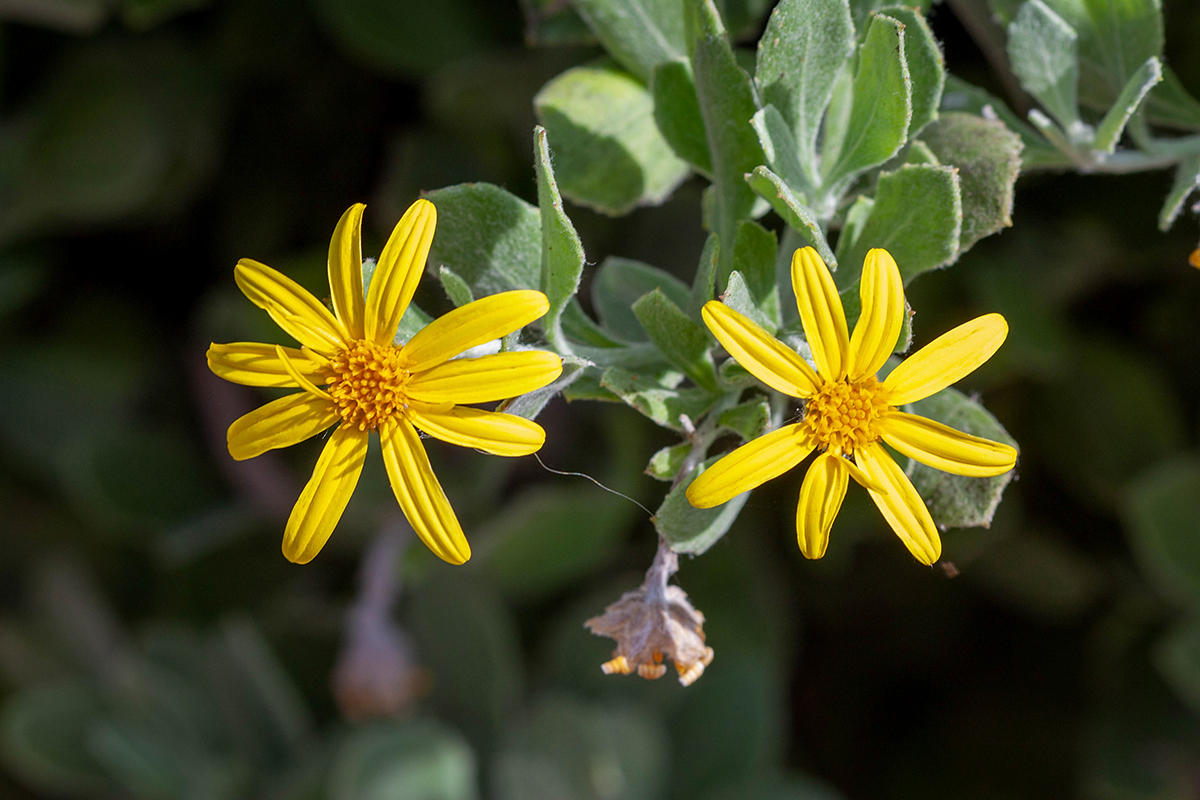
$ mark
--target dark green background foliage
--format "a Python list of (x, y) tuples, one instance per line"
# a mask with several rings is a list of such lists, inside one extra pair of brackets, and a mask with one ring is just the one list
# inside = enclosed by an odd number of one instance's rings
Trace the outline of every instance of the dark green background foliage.
[[(346, 206), (368, 202), (363, 252), (373, 254), (417, 194), (473, 180), (497, 184), (534, 205), (510, 210), (532, 217), (539, 198), (530, 135), (541, 114), (569, 215), (586, 252), (581, 309), (650, 348), (639, 328), (687, 323), (692, 275), (705, 246), (700, 207), (747, 260), (706, 252), (722, 287), (768, 304), (771, 325), (789, 323), (788, 294), (767, 301), (775, 237), (800, 242), (773, 213), (752, 224), (744, 216), (776, 190), (814, 166), (812, 110), (766, 92), (782, 111), (760, 119), (762, 136), (800, 134), (803, 164), (773, 165), (748, 185), (739, 175), (765, 163), (752, 127), (716, 127), (723, 114), (754, 112), (753, 86), (740, 81), (771, 8), (766, 0), (716, 3), (735, 46), (731, 59), (710, 19), (699, 19), (694, 54), (681, 21), (653, 46), (636, 38), (597, 42), (588, 29), (615, 31), (610, 2), (450, 0), (14, 0), (0, 4), (0, 797), (145, 799), (622, 798), (1187, 800), (1196, 796), (1200, 741), (1200, 273), (1185, 264), (1196, 234), (1188, 213), (1165, 235), (1157, 227), (1170, 175), (1026, 174), (1017, 184), (1013, 226), (908, 288), (916, 346), (981, 312), (1003, 312), (1012, 331), (1000, 354), (958, 388), (980, 397), (1022, 448), (1017, 473), (990, 527), (947, 530), (943, 567), (918, 567), (861, 492), (851, 489), (824, 561), (804, 562), (793, 539), (799, 470), (752, 494), (732, 530), (699, 558), (683, 558), (677, 580), (704, 614), (715, 661), (693, 687), (599, 673), (613, 646), (581, 625), (638, 582), (654, 551), (655, 527), (641, 510), (579, 478), (546, 474), (533, 459), (504, 460), (431, 443), (432, 458), (476, 551), (469, 565), (452, 569), (416, 546), (394, 560), (401, 590), (394, 615), (419, 665), (415, 705), (401, 718), (351, 723), (335, 705), (330, 674), (348, 639), (361, 562), (399, 513), (375, 458), (333, 540), (312, 565), (293, 567), (278, 552), (283, 521), (315, 458), (319, 441), (234, 464), (224, 449), (224, 426), (263, 397), (209, 375), (202, 354), (212, 340), (282, 341), (280, 333), (233, 288), (232, 264), (250, 256), (291, 274), (323, 298), (327, 239)], [(585, 472), (655, 508), (665, 485), (641, 474), (653, 453), (677, 441), (627, 407), (558, 399), (543, 410), (548, 466)], [(1003, 225), (1005, 208), (988, 206), (1003, 180), (971, 159), (999, 124), (957, 119), (944, 111), (901, 165), (890, 164), (873, 191), (878, 203), (904, 205), (906, 180), (950, 178), (937, 159), (956, 152), (967, 227), (946, 234), (946, 252), (925, 254), (932, 267)], [(938, 4), (928, 17), (950, 72), (1027, 112), (1034, 101), (990, 68), (1005, 57), (1000, 24), (972, 39), (983, 2)], [(1077, 115), (1095, 125), (1120, 91), (1088, 60), (1077, 88), (1054, 73), (1041, 101), (1066, 131)], [(1200, 93), (1200, 8), (1188, 0), (1165, 0), (1165, 59), (1177, 84)], [(435, 251), (446, 286), (481, 294), (508, 287), (469, 272), (470, 253)], [(636, 375), (618, 366), (574, 384), (576, 396), (634, 397)], [(600, 109), (615, 95), (637, 112), (599, 133), (562, 109)], [(480, 234), (536, 276), (541, 252), (507, 236), (515, 221)], [(990, 487), (914, 475), (931, 504)], [(676, 353), (700, 388), (718, 380), (699, 331), (699, 354)], [(1063, 155), (1025, 127), (1026, 165), (1063, 166)], [(608, 335), (564, 306), (548, 337), (586, 330), (603, 347)], [(441, 282), (427, 275), (416, 302), (431, 314), (453, 307)], [(872, 223), (835, 246), (853, 279)], [(917, 57), (916, 14), (893, 9), (909, 26), (910, 68), (937, 71), (934, 51)], [(723, 106), (696, 104), (690, 81), (732, 86)], [(1037, 25), (1016, 0), (991, 4), (1006, 26)], [(751, 155), (744, 164), (713, 160), (708, 145), (722, 137)], [(733, 432), (760, 426), (765, 409), (749, 407), (724, 418)], [(442, 194), (442, 226), (470, 225), (452, 193)], [(366, 663), (404, 670), (403, 652), (383, 646)], [(863, 31), (879, 2), (853, 2), (853, 24)], [(587, 153), (611, 153), (611, 175), (594, 174)], [(888, 22), (871, 34), (880, 50), (901, 34)], [(683, 454), (666, 450), (655, 461), (669, 478)], [(685, 388), (670, 401), (710, 403), (704, 391)], [(911, 112), (925, 125), (933, 111), (914, 93)], [(856, 154), (830, 168), (854, 173)]]

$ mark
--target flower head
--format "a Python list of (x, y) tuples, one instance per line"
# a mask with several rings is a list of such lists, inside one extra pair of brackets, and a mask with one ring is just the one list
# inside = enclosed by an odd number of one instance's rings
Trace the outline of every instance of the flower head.
[(894, 350), (906, 314), (901, 276), (893, 258), (883, 249), (873, 249), (866, 255), (860, 286), (862, 312), (853, 332), (849, 333), (841, 300), (828, 269), (813, 248), (804, 248), (793, 255), (792, 278), (802, 324), (816, 364), (815, 371), (795, 352), (748, 319), (720, 302), (708, 302), (701, 312), (707, 326), (733, 358), (767, 386), (805, 401), (804, 418), (743, 445), (700, 474), (686, 491), (690, 502), (701, 509), (719, 505), (794, 467), (814, 451), (820, 451), (803, 480), (797, 511), (797, 533), (800, 548), (807, 558), (820, 558), (825, 553), (829, 532), (842, 503), (850, 477), (865, 487), (888, 523), (918, 560), (931, 565), (941, 556), (941, 540), (925, 503), (882, 443), (922, 463), (953, 474), (984, 477), (1003, 474), (1014, 467), (1017, 451), (1008, 445), (965, 434), (927, 418), (903, 412), (900, 407), (929, 396), (954, 383), (988, 360), (1007, 336), (1007, 324), (1000, 314), (986, 314), (951, 330), (905, 360), (881, 382), (875, 375)]
[(360, 238), (363, 204), (347, 209), (333, 232), (328, 261), (332, 312), (291, 279), (258, 262), (243, 258), (235, 268), (235, 280), (243, 292), (301, 345), (300, 349), (253, 343), (213, 344), (207, 353), (211, 371), (231, 382), (254, 386), (301, 388), (238, 419), (228, 429), (228, 449), (238, 461), (303, 441), (336, 425), (287, 523), (282, 548), (288, 560), (306, 564), (321, 550), (342, 515), (361, 473), (370, 433), (379, 433), (387, 476), (399, 504), (417, 534), (441, 559), (458, 564), (470, 558), (470, 549), (454, 513), (432, 470), (418, 431), (450, 443), (504, 456), (526, 455), (540, 449), (546, 435), (538, 424), (516, 416), (468, 407), (520, 395), (548, 384), (562, 372), (558, 355), (540, 351), (505, 352), (476, 358), (454, 358), (470, 348), (492, 341), (541, 317), (548, 308), (546, 296), (536, 291), (511, 291), (485, 297), (461, 307), (430, 323), (403, 345), (394, 342), (398, 326), (418, 284), (434, 234), (436, 210), (423, 198), (413, 204), (395, 227), (379, 258), (368, 291), (364, 292)]

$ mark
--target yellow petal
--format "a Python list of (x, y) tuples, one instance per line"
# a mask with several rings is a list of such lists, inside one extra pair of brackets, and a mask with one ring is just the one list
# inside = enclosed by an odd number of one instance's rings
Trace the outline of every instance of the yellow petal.
[(931, 565), (941, 556), (940, 538), (926, 505), (908, 478), (888, 453), (878, 443), (855, 451), (855, 457), (859, 465), (874, 482), (886, 488), (884, 492), (868, 489), (869, 494), (891, 527), (910, 551), (922, 564)]
[(332, 435), (323, 450), (310, 479), (293, 509), (286, 526), (283, 543), (283, 553), (288, 560), (300, 564), (308, 563), (320, 552), (339, 521), (359, 479), (367, 450), (368, 434), (353, 426), (341, 425)]
[(835, 381), (844, 376), (849, 345), (849, 339), (844, 311), (837, 288), (827, 267), (812, 246), (795, 251), (792, 262), (792, 283), (806, 338), (811, 348), (818, 372), (828, 381)]
[(412, 372), (424, 371), (444, 362), (470, 348), (499, 338), (543, 316), (549, 308), (546, 296), (539, 291), (517, 290), (490, 295), (453, 310), (432, 322), (416, 334), (401, 350), (401, 356)]
[(1008, 331), (1007, 323), (1001, 315), (992, 313), (977, 318), (961, 325), (942, 335), (906, 359), (890, 373), (882, 387), (889, 392), (889, 403), (897, 406), (923, 399), (958, 381), (987, 361), (1003, 343)]
[(230, 426), (227, 433), (227, 443), (230, 454), (236, 460), (243, 460), (255, 457), (269, 450), (289, 446), (305, 440), (323, 431), (338, 421), (340, 417), (335, 407), (331, 402), (319, 399), (305, 392), (300, 392), (273, 401), (235, 420)]
[(400, 320), (408, 306), (422, 275), (436, 226), (436, 208), (426, 199), (418, 199), (409, 208), (395, 227), (380, 256), (368, 290), (365, 309), (365, 336), (380, 344), (391, 344), (395, 336)]
[(244, 294), (256, 305), (265, 310), (282, 329), (301, 343), (323, 354), (330, 354), (343, 347), (347, 333), (332, 313), (305, 289), (278, 271), (250, 259), (241, 259), (235, 268), (235, 281)]
[(816, 392), (820, 379), (810, 366), (795, 352), (743, 315), (720, 302), (710, 301), (702, 308), (702, 318), (714, 336), (734, 359), (760, 381), (773, 389), (794, 397), (808, 397)]
[(782, 474), (802, 461), (816, 447), (801, 424), (793, 424), (764, 435), (743, 445), (725, 456), (704, 471), (691, 483), (686, 492), (689, 503), (698, 508), (710, 508), (721, 504)]
[(331, 238), (328, 260), (328, 272), (333, 304), (336, 315), (352, 338), (359, 339), (364, 338), (364, 306), (361, 243), (361, 223), (365, 205), (358, 203), (351, 206), (340, 219)]
[(899, 452), (933, 468), (954, 474), (975, 477), (986, 477), (1004, 474), (1015, 466), (1017, 451), (1009, 445), (970, 435), (927, 418), (900, 412), (889, 412), (878, 421), (879, 430), (884, 440)]
[(443, 441), (460, 446), (477, 449), (491, 454), (503, 456), (524, 456), (537, 451), (544, 444), (545, 433), (541, 426), (530, 420), (513, 415), (461, 406), (456, 406), (444, 411), (425, 411), (411, 405), (407, 413), (409, 418), (421, 431)]
[(906, 314), (902, 279), (895, 261), (886, 250), (876, 248), (869, 251), (865, 260), (860, 284), (861, 312), (851, 339), (848, 373), (852, 380), (877, 373), (894, 349), (902, 328)]
[(452, 564), (462, 564), (470, 558), (470, 548), (453, 511), (431, 467), (426, 453), (417, 433), (406, 420), (391, 421), (381, 429), (382, 449), (389, 481), (402, 510), (416, 533), (435, 555)]
[(850, 472), (847, 468), (848, 462), (842, 457), (826, 453), (817, 457), (809, 469), (803, 482), (798, 503), (796, 524), (799, 547), (806, 558), (819, 559), (825, 554), (830, 530), (845, 497)]
[[(278, 357), (274, 345), (251, 343), (218, 344), (212, 343), (207, 353), (208, 365), (213, 372), (224, 379), (238, 384), (263, 387), (296, 388), (298, 384), (289, 375), (285, 367)], [(322, 364), (307, 357), (303, 351), (293, 348), (283, 348), (295, 368), (310, 381), (317, 384), (324, 383), (326, 379), (322, 373)]]
[(557, 379), (562, 371), (561, 357), (553, 353), (542, 351), (522, 351), (495, 354), (472, 359), (455, 359), (413, 375), (406, 386), (407, 396), (428, 403), (481, 403), (516, 397), (543, 387)]

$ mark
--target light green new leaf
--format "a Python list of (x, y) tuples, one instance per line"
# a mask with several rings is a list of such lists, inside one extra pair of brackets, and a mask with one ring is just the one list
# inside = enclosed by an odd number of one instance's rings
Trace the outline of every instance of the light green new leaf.
[(602, 324), (608, 333), (623, 342), (645, 342), (649, 340), (631, 307), (639, 298), (656, 289), (661, 289), (672, 302), (681, 307), (686, 307), (689, 301), (689, 291), (686, 285), (669, 273), (638, 261), (610, 256), (600, 266), (592, 285), (592, 304)]
[(1159, 229), (1165, 232), (1170, 229), (1181, 212), (1187, 199), (1200, 184), (1200, 154), (1184, 160), (1178, 165), (1173, 186), (1167, 197), (1159, 216)]
[(698, 420), (712, 405), (714, 398), (707, 390), (694, 388), (677, 389), (664, 386), (651, 375), (636, 373), (616, 367), (610, 367), (604, 371), (600, 382), (602, 387), (608, 390), (659, 426), (680, 432), (686, 430), (680, 416), (687, 416), (690, 421)]
[[(953, 475), (910, 460), (907, 473), (921, 497), (925, 499), (935, 522), (941, 527), (985, 527), (990, 524), (1005, 488), (1015, 475), (1013, 471), (989, 478), (966, 477)], [(1016, 447), (1017, 443), (997, 420), (983, 406), (954, 389), (946, 389), (911, 405), (912, 412), (942, 423), (963, 432)]]
[(916, 144), (925, 143), (939, 163), (957, 168), (960, 182), (963, 219), (959, 245), (961, 252), (969, 249), (975, 242), (1012, 224), (1011, 216), (1015, 183), (1021, 167), (1022, 140), (1002, 123), (967, 114), (954, 112), (945, 114), (925, 130)]
[(1050, 114), (1069, 132), (1079, 126), (1077, 90), (1079, 81), (1078, 35), (1075, 29), (1041, 0), (1030, 0), (1022, 6), (1015, 19), (1008, 27), (1008, 55), (1014, 72), (1024, 89), (1037, 98)]
[(907, 6), (896, 5), (883, 8), (882, 13), (899, 21), (904, 27), (904, 53), (911, 83), (912, 97), (912, 114), (907, 137), (912, 140), (928, 123), (936, 120), (946, 78), (944, 59), (938, 43), (923, 14), (917, 9)]
[(573, 0), (573, 6), (612, 57), (645, 83), (649, 83), (656, 65), (687, 56), (688, 49), (684, 33), (684, 0)]
[[(852, 265), (861, 265), (868, 250), (882, 247), (894, 256), (906, 285), (918, 274), (950, 264), (958, 256), (963, 214), (959, 175), (952, 166), (904, 165), (894, 172), (881, 174), (877, 186), (875, 200), (869, 217), (846, 252), (839, 250), (840, 262)], [(860, 278), (856, 270), (844, 270), (835, 274), (841, 289), (851, 285)]]
[(691, 164), (696, 170), (709, 177), (712, 173), (712, 161), (709, 152), (704, 122), (700, 109), (690, 62), (682, 59), (661, 64), (655, 67), (651, 84), (654, 108), (654, 119), (663, 137), (678, 156)]
[[(835, 78), (855, 48), (854, 29), (847, 0), (782, 0), (774, 10), (758, 46), (755, 77), (764, 105), (775, 105), (795, 140), (798, 159), (811, 183), (817, 176), (816, 142), (823, 116), (832, 96)], [(772, 162), (772, 168), (791, 179)]]
[(556, 181), (545, 129), (537, 127), (534, 134), (535, 164), (541, 220), (542, 255), (541, 262), (541, 288), (548, 298), (549, 309), (540, 323), (551, 342), (561, 349), (562, 335), (561, 317), (566, 306), (578, 290), (584, 263), (584, 253), (580, 239), (565, 211)]
[(651, 340), (669, 361), (677, 366), (698, 385), (712, 392), (717, 390), (716, 372), (710, 349), (710, 340), (706, 330), (691, 319), (659, 288), (641, 297), (632, 307), (634, 313)]
[[(749, 491), (722, 505), (706, 509), (694, 508), (686, 498), (686, 489), (700, 472), (699, 467), (669, 492), (655, 513), (654, 519), (656, 528), (675, 552), (699, 555), (705, 552), (729, 530), (749, 497)], [(713, 458), (705, 462), (704, 467), (710, 466), (719, 459)]]
[(780, 177), (765, 167), (761, 166), (754, 169), (746, 178), (747, 184), (760, 196), (767, 200), (775, 210), (791, 228), (803, 236), (806, 241), (818, 251), (822, 258), (831, 269), (836, 269), (838, 261), (827, 242), (818, 222), (815, 212), (803, 205), (790, 188)]
[(1162, 66), (1158, 57), (1150, 57), (1129, 79), (1118, 98), (1097, 127), (1092, 147), (1096, 150), (1112, 154), (1127, 123), (1147, 95), (1163, 79)]
[(852, 101), (843, 142), (834, 163), (823, 163), (822, 168), (829, 185), (845, 187), (861, 173), (886, 161), (896, 154), (905, 142), (912, 115), (911, 81), (905, 58), (903, 24), (883, 14), (872, 17), (864, 43), (858, 53), (858, 68), (853, 80)]
[(1164, 593), (1196, 610), (1200, 610), (1200, 461), (1189, 457), (1160, 463), (1137, 481), (1129, 491), (1126, 505), (1127, 531), (1133, 549), (1145, 572)]
[(646, 87), (611, 61), (606, 60), (570, 69), (550, 81), (534, 98), (535, 111), (554, 144), (555, 158), (554, 168), (562, 193), (573, 201), (611, 215), (622, 215), (638, 205), (661, 204), (688, 174), (688, 165), (676, 156), (655, 122), (653, 101)]
[(461, 307), (470, 303), (475, 299), (470, 288), (463, 279), (443, 264), (438, 271), (438, 277), (447, 296), (456, 307)]
[(541, 225), (539, 210), (498, 186), (485, 183), (467, 183), (432, 191), (426, 195), (438, 210), (438, 224), (428, 260), (430, 270), (445, 265), (467, 282), (477, 297), (515, 289), (539, 289), (541, 285)]

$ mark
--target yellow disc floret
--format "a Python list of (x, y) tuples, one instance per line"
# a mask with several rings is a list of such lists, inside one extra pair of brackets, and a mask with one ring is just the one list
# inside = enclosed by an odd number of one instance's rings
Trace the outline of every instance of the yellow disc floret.
[(878, 382), (873, 375), (853, 381), (846, 379), (826, 383), (807, 401), (803, 423), (822, 448), (847, 455), (852, 454), (855, 449), (865, 447), (879, 440), (876, 423), (880, 415), (889, 408)]
[(407, 400), (404, 389), (410, 374), (401, 365), (399, 348), (381, 345), (369, 340), (354, 340), (347, 349), (330, 358), (328, 369), (328, 393), (335, 403), (344, 421), (364, 431), (377, 429), (382, 422), (407, 409)]

